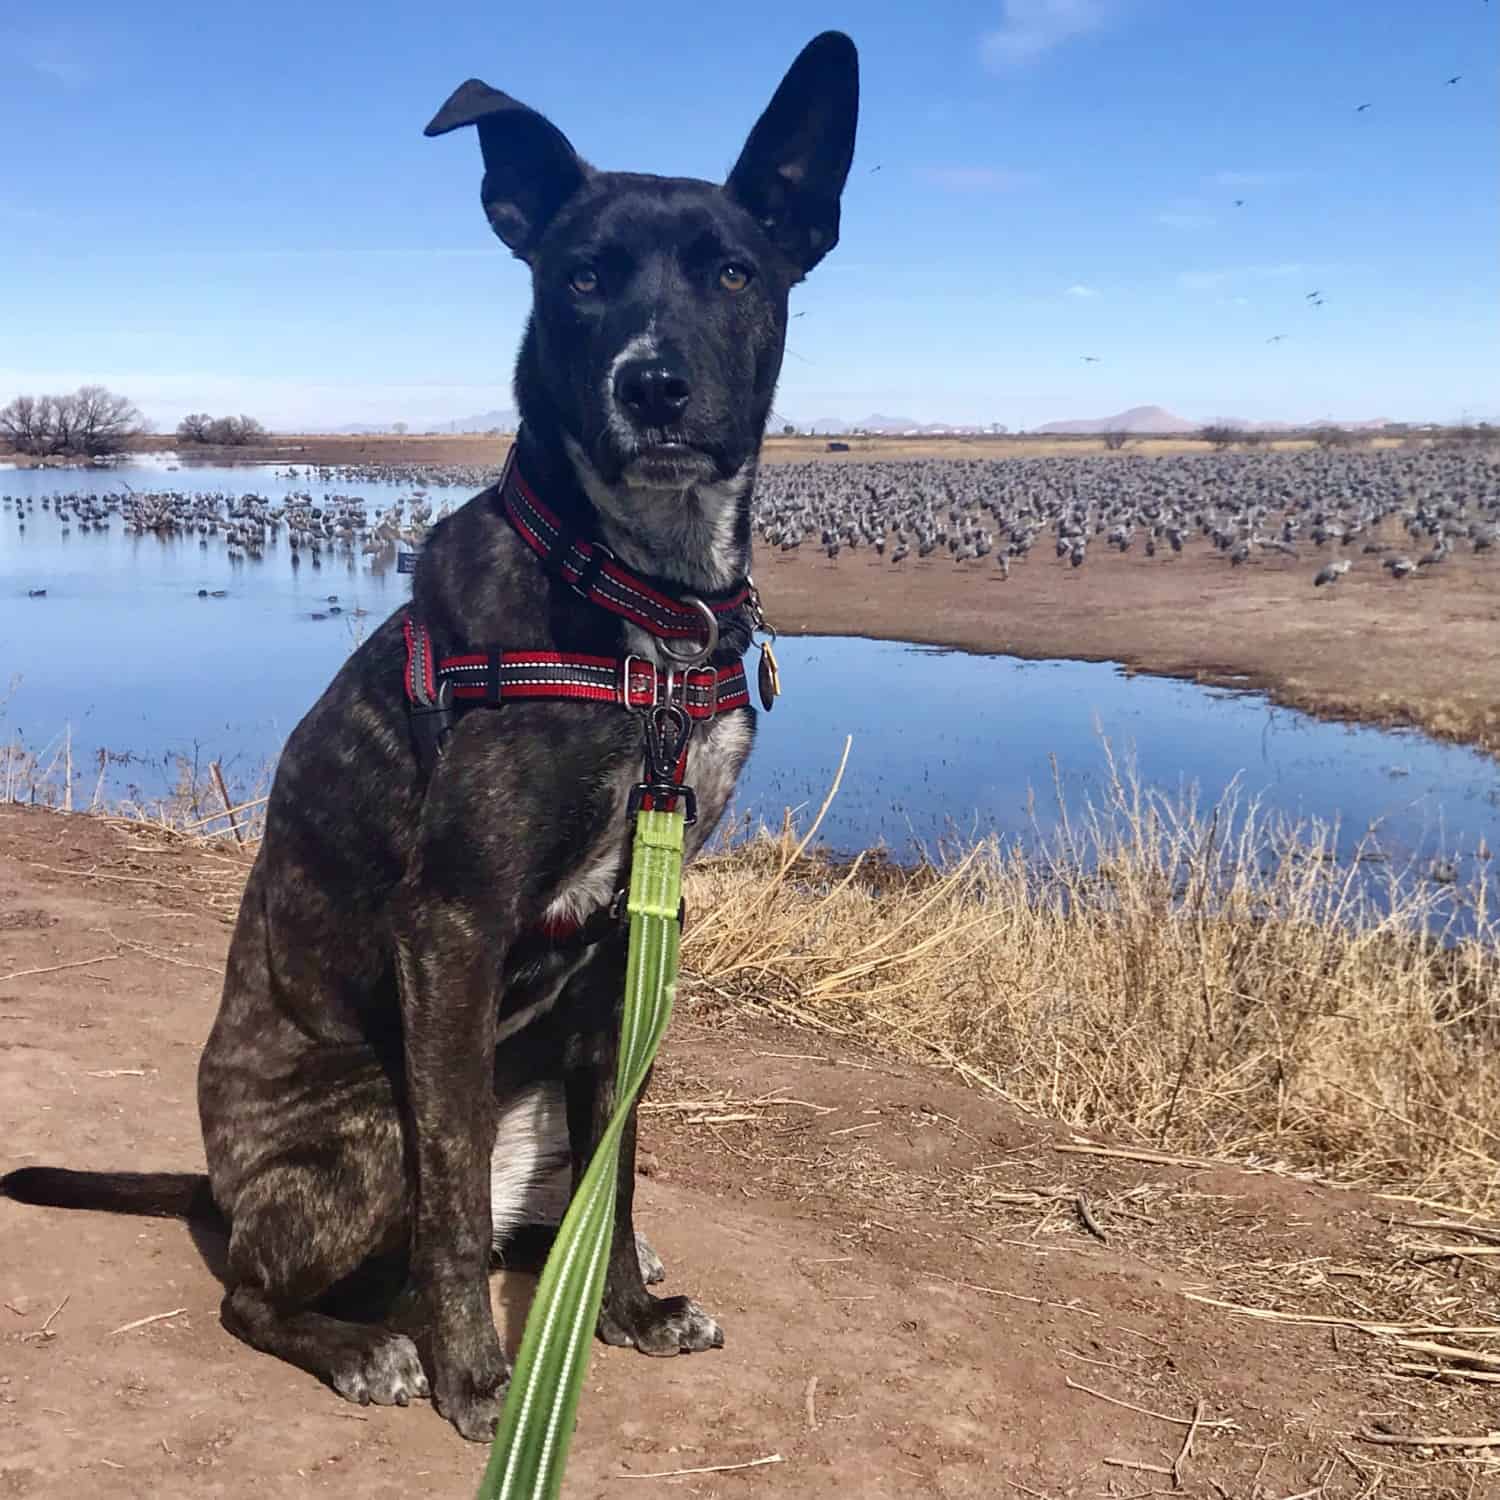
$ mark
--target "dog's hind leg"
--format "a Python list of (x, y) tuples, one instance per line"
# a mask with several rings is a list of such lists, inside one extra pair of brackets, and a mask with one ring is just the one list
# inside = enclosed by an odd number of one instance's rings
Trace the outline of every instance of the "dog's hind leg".
[(417, 1348), (412, 1339), (378, 1324), (346, 1321), (317, 1310), (325, 1295), (350, 1281), (377, 1252), (399, 1249), (409, 1206), (403, 1180), (401, 1131), (394, 1110), (360, 1111), (357, 1106), (337, 1122), (337, 1133), (313, 1138), (271, 1159), (263, 1170), (250, 1177), (233, 1197), (228, 1258), (228, 1291), (221, 1313), (226, 1328), (249, 1344), (311, 1372), (353, 1402), (402, 1405), (430, 1393)]

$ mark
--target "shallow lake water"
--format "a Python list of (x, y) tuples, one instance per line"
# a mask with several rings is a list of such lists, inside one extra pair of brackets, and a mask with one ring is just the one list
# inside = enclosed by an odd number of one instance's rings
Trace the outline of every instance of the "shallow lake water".
[[(1196, 788), (1200, 804), (1212, 804), (1230, 784), (1287, 816), (1338, 820), (1345, 854), (1372, 825), (1392, 858), (1456, 856), (1461, 879), (1489, 868), (1475, 850), (1500, 848), (1500, 766), (1482, 755), (1411, 734), (1324, 723), (1251, 696), (1125, 673), (1107, 664), (1025, 661), (857, 639), (785, 638), (777, 645), (786, 696), (762, 718), (756, 749), (738, 797), (738, 812), (775, 821), (787, 805), (815, 812), (836, 769), (846, 734), (854, 739), (843, 787), (823, 827), (828, 843), (846, 850), (882, 842), (902, 857), (949, 836), (993, 833), (1026, 839), (1052, 826), (1059, 789), (1071, 810), (1107, 794), (1110, 752), (1133, 765), (1143, 784), (1174, 793)], [(108, 532), (62, 531), (39, 497), (66, 491), (102, 492), (116, 486), (282, 495), (295, 488), (321, 493), (317, 480), (278, 478), (270, 468), (179, 469), (133, 465), (123, 470), (0, 471), (0, 493), (38, 497), (22, 534), (14, 509), (0, 513), (0, 740), (42, 750), (68, 733), (82, 788), (91, 791), (97, 751), (133, 757), (107, 770), (110, 791), (165, 795), (176, 780), (176, 756), (222, 761), (235, 786), (251, 785), (360, 636), (407, 598), (409, 580), (386, 558), (337, 558), (292, 570), (284, 539), (269, 544), (262, 562), (230, 562), (221, 539), (128, 537), (117, 516)], [(324, 487), (367, 496), (372, 512), (411, 488), (363, 480)], [(461, 503), (465, 491), (436, 491), (433, 501)], [(198, 598), (198, 589), (226, 590), (225, 598)]]

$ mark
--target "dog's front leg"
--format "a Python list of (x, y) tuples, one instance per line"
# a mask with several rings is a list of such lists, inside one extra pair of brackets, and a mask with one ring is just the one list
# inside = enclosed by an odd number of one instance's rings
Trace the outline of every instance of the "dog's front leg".
[(399, 980), (416, 1186), (411, 1265), (412, 1283), (425, 1302), (431, 1341), (430, 1383), (436, 1405), (466, 1439), (488, 1442), (498, 1418), (509, 1372), (491, 1314), (487, 1276), (492, 1237), (489, 1172), (498, 1112), (492, 1083), (497, 1009), (497, 952), (474, 914), (460, 902), (415, 890), (400, 902), (396, 924)]
[[(662, 1356), (722, 1347), (724, 1334), (715, 1319), (689, 1297), (657, 1298), (646, 1289), (633, 1219), (638, 1108), (633, 1105), (622, 1135), (618, 1171), (615, 1221), (598, 1328), (601, 1339), (608, 1344), (634, 1347), (644, 1353)], [(592, 1036), (587, 1058), (578, 1058), (565, 1074), (565, 1093), (575, 1190), (614, 1112), (619, 1029), (618, 1003), (603, 1009), (613, 1020)], [(618, 995), (623, 950), (618, 964), (595, 964), (593, 977), (605, 993)]]

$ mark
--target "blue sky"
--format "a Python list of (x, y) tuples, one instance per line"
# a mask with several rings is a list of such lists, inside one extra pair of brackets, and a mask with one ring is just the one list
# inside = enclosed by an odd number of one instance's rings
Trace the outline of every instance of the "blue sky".
[(645, 9), (578, 0), (565, 7), (308, 3), (25, 6), (0, 34), (0, 397), (103, 378), (168, 426), (187, 410), (245, 410), (281, 427), (405, 419), (416, 426), (510, 404), (510, 372), (529, 297), (528, 274), (491, 235), (478, 206), (479, 150), (470, 132), (428, 141), (420, 130), (456, 83), (474, 74), (547, 112), (597, 166), (721, 178), (796, 50), (823, 26), (847, 29), (862, 49), (863, 110), (840, 247), (799, 290), (777, 410), (794, 420), (884, 414), (1025, 426), (1157, 402), (1192, 418), (1500, 417), (1500, 107), (1494, 63), (1500, 5), (1471, 0), (975, 0), (714, 6), (663, 0)]

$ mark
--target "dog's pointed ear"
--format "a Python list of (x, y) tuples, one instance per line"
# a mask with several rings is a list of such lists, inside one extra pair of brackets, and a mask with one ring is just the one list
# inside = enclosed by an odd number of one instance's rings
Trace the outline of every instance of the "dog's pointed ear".
[(477, 126), (485, 167), (480, 199), (495, 234), (521, 258), (526, 259), (556, 212), (585, 182), (593, 170), (579, 157), (565, 135), (543, 115), (477, 79), (469, 79), (453, 93), (423, 132), (431, 138), (470, 124)]
[(725, 185), (730, 195), (752, 214), (803, 274), (810, 270), (837, 243), (840, 213), (839, 200), (852, 162), (857, 122), (859, 85), (857, 52), (848, 35), (829, 31), (818, 36), (798, 55), (754, 129)]

